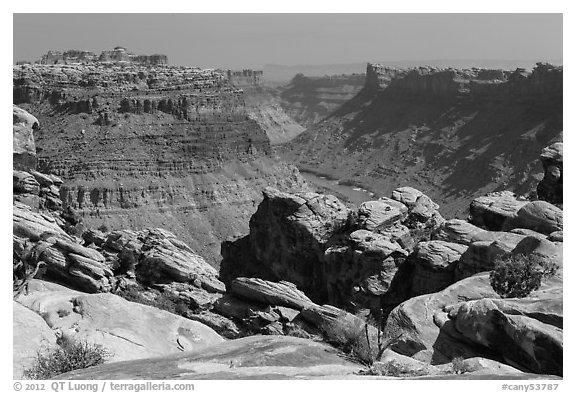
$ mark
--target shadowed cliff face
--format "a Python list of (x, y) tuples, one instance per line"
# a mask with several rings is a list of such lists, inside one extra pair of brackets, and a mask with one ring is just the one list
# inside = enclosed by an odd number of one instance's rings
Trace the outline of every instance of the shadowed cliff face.
[(423, 68), (404, 70), (393, 69), (375, 65), (368, 65), (365, 89), (321, 122), (310, 128), (285, 147), (281, 153), (286, 159), (296, 163), (300, 168), (320, 172), (339, 179), (350, 180), (381, 195), (387, 195), (396, 187), (410, 185), (422, 190), (439, 203), (443, 214), (464, 216), (469, 198), (497, 190), (508, 189), (524, 194), (534, 189), (543, 172), (537, 158), (543, 148), (555, 141), (561, 140), (562, 125), (562, 68), (539, 64), (532, 73), (521, 70), (506, 72), (499, 70), (464, 70)]
[(287, 113), (301, 125), (308, 127), (322, 120), (337, 109), (343, 104), (354, 97), (362, 88), (365, 82), (365, 74), (340, 75), (317, 77), (308, 77), (301, 74), (297, 74), (288, 85), (280, 90), (281, 105)]
[(62, 177), (66, 185), (60, 190), (64, 205), (78, 209), (87, 224), (93, 227), (124, 228), (163, 227), (173, 232), (213, 263), (217, 263), (220, 243), (225, 238), (247, 232), (249, 216), (255, 211), (264, 187), (272, 185), (285, 189), (302, 189), (303, 182), (296, 169), (281, 163), (271, 154), (270, 143), (263, 129), (247, 116), (243, 92), (230, 85), (223, 74), (215, 71), (192, 68), (100, 65), (32, 66), (14, 66), (14, 102), (35, 115), (43, 127), (35, 133), (39, 169)]

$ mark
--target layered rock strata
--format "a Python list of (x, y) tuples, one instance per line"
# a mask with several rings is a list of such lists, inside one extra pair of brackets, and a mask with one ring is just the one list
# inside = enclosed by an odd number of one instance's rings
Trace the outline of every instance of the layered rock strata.
[(61, 190), (61, 198), (65, 208), (69, 206), (78, 210), (86, 224), (95, 228), (104, 226), (109, 229), (163, 227), (175, 233), (213, 263), (217, 265), (219, 242), (229, 236), (235, 236), (247, 230), (246, 226), (264, 187), (272, 185), (281, 189), (306, 189), (296, 170), (277, 161), (272, 154), (266, 133), (247, 116), (244, 93), (231, 85), (223, 73), (188, 67), (89, 64), (52, 66), (28, 65), (14, 67), (14, 101), (35, 113), (44, 127), (35, 132), (36, 145), (41, 146), (38, 156), (39, 170), (59, 176), (67, 183)]
[[(407, 69), (395, 69), (369, 63), (364, 87), (358, 94), (279, 150), (282, 157), (304, 170), (322, 174), (344, 182), (351, 182), (380, 196), (388, 196), (396, 188), (408, 184), (421, 190), (439, 204), (442, 215), (465, 219), (470, 199), (496, 191), (507, 190), (523, 195), (534, 191), (543, 174), (538, 158), (544, 148), (562, 140), (562, 82), (563, 68), (539, 63), (531, 72), (520, 69), (512, 71), (477, 69), (442, 69), (426, 67)], [(549, 170), (540, 194), (555, 193), (562, 166), (546, 157), (557, 154), (549, 151), (544, 159)]]

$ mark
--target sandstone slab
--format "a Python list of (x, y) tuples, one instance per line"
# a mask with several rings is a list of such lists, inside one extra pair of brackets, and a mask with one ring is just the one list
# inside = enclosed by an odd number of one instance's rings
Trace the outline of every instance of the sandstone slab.
[(42, 315), (50, 328), (64, 339), (82, 340), (101, 345), (111, 353), (111, 362), (160, 356), (215, 344), (224, 341), (217, 333), (206, 325), (152, 307), (130, 302), (112, 294), (83, 294), (54, 285), (32, 292), (25, 296), (19, 297), (18, 302)]
[(265, 304), (276, 306), (285, 306), (300, 310), (314, 303), (301, 291), (297, 289), (296, 285), (286, 281), (281, 281), (277, 283), (272, 282), (256, 278), (248, 278), (240, 277), (232, 281), (230, 288), (230, 293), (243, 298)]
[(38, 353), (42, 353), (56, 347), (56, 336), (53, 330), (47, 324), (42, 317), (33, 311), (18, 303), (13, 301), (13, 379), (23, 379), (23, 371), (32, 367), (36, 361)]
[(251, 336), (214, 345), (210, 347), (173, 356), (102, 365), (88, 369), (71, 372), (57, 377), (61, 379), (123, 380), (146, 379), (169, 379), (173, 380), (208, 379), (228, 380), (233, 379), (257, 379), (261, 380), (330, 378), (339, 379), (352, 376), (363, 368), (341, 357), (335, 349), (325, 344), (301, 338), (278, 336)]

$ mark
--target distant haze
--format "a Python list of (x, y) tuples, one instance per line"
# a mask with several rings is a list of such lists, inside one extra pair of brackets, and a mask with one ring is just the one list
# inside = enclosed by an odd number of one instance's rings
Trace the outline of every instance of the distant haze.
[(346, 70), (355, 70), (367, 61), (413, 63), (436, 61), (442, 65), (460, 65), (507, 64), (511, 66), (542, 61), (557, 63), (562, 62), (562, 14), (14, 14), (14, 63), (18, 60), (36, 60), (49, 50), (83, 49), (99, 53), (119, 45), (137, 54), (161, 53), (168, 55), (170, 64), (215, 68), (247, 68), (262, 69), (267, 65), (340, 65)]

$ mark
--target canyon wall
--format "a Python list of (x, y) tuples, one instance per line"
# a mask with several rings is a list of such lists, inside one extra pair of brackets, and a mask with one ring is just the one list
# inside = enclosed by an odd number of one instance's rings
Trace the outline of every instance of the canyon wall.
[(87, 225), (104, 229), (162, 227), (172, 231), (214, 264), (218, 263), (220, 242), (230, 236), (238, 236), (247, 232), (249, 218), (262, 196), (261, 189), (271, 185), (284, 189), (306, 189), (302, 179), (295, 168), (279, 162), (272, 153), (269, 140), (265, 132), (246, 112), (244, 92), (230, 84), (225, 75), (216, 71), (187, 67), (99, 64), (84, 65), (26, 65), (13, 67), (13, 101), (37, 117), (42, 127), (35, 131), (38, 165), (41, 171), (61, 177), (67, 186), (60, 188), (63, 204), (77, 209)]
[(563, 68), (540, 63), (530, 72), (523, 69), (509, 71), (474, 68), (466, 69), (423, 67), (399, 69), (376, 64), (368, 64), (364, 89), (321, 121), (312, 126), (280, 151), (284, 158), (297, 164), (299, 168), (323, 174), (355, 184), (381, 195), (387, 195), (398, 186), (414, 185), (438, 201), (444, 214), (465, 217), (468, 199), (488, 192), (507, 189), (523, 194), (533, 191), (543, 175), (538, 159), (543, 147), (562, 140), (562, 92)]
[(288, 85), (280, 89), (281, 104), (285, 112), (292, 118), (304, 127), (309, 127), (325, 118), (343, 104), (354, 97), (362, 88), (365, 83), (365, 74), (336, 75), (319, 77), (311, 77), (298, 74), (291, 81)]

